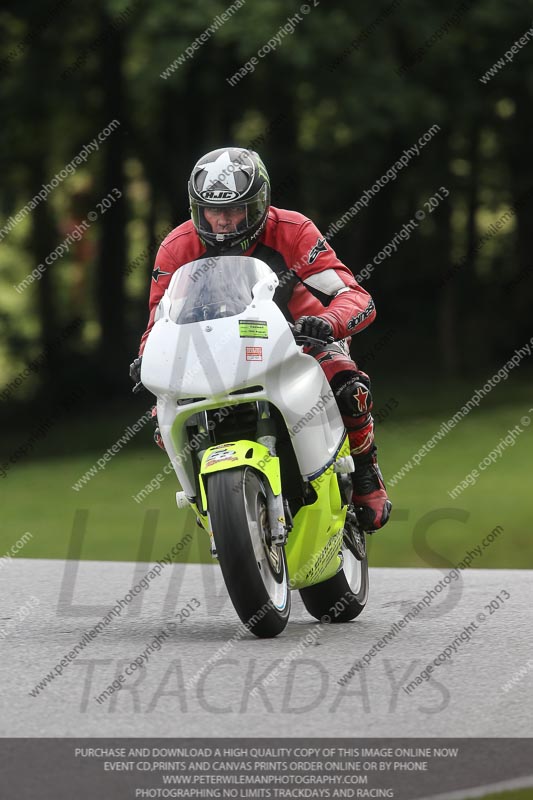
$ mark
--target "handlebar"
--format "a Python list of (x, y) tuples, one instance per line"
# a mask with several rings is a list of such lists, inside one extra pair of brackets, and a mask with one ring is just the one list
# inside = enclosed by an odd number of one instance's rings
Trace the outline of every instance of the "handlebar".
[(332, 337), (330, 337), (326, 340), (319, 339), (312, 337), (300, 334), (295, 336), (295, 341), (298, 345), (309, 346), (323, 346), (334, 343), (336, 340)]
[[(328, 337), (327, 340), (319, 339), (302, 334), (299, 334), (294, 336), (296, 343), (300, 345), (309, 345), (322, 346), (333, 343), (337, 340), (332, 336)], [(295, 324), (288, 322), (290, 328), (293, 333)]]

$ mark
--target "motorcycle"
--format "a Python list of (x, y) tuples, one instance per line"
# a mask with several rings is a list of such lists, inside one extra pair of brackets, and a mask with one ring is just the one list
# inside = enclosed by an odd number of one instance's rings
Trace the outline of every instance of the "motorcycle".
[(289, 619), (292, 590), (298, 590), (309, 614), (325, 622), (346, 622), (358, 616), (366, 605), (369, 585), (365, 535), (359, 526), (351, 503), (353, 462), (345, 429), (335, 399), (320, 366), (305, 350), (324, 343), (306, 336), (296, 337), (273, 297), (280, 280), (267, 264), (253, 257), (224, 256), (199, 259), (177, 269), (161, 301), (142, 358), (141, 383), (157, 397), (157, 416), (162, 438), (182, 489), (175, 494), (178, 508), (192, 507), (199, 525), (209, 534), (212, 557), (218, 560), (231, 601), (241, 621), (257, 637), (274, 637), (283, 631)]

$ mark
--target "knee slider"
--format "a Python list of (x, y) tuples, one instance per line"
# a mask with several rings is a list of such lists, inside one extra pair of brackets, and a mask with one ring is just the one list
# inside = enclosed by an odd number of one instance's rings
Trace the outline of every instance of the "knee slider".
[(351, 377), (344, 380), (338, 388), (332, 387), (341, 413), (346, 416), (360, 416), (370, 414), (372, 407), (372, 397), (370, 389), (370, 382), (367, 377), (354, 372)]

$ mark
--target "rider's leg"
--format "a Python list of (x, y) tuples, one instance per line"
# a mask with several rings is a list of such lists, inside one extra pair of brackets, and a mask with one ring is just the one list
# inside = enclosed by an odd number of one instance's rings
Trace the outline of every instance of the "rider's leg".
[(360, 370), (339, 344), (311, 352), (320, 364), (333, 391), (346, 427), (355, 468), (352, 478), (354, 491), (352, 501), (358, 509), (358, 517), (364, 530), (375, 530), (384, 526), (389, 518), (391, 507), (376, 456), (377, 450), (374, 440), (374, 427), (371, 413), (372, 401), (370, 378)]

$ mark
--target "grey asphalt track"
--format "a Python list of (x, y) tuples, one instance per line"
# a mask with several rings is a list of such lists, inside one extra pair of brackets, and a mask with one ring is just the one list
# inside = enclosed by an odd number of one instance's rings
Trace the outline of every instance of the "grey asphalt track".
[[(387, 642), (382, 637), (430, 590), (443, 580), (447, 572), (430, 569), (371, 569), (369, 605), (358, 619), (346, 625), (319, 625), (308, 616), (295, 591), (290, 623), (281, 637), (260, 641), (249, 635), (230, 641), (240, 628), (216, 565), (169, 565), (62, 670), (34, 697), (29, 693), (150, 568), (150, 564), (17, 559), (6, 565), (0, 574), (2, 605), (0, 612), (0, 735), (4, 737), (179, 736), (527, 737), (532, 735), (533, 703), (533, 670), (525, 666), (532, 657), (533, 571), (467, 570), (433, 597), (428, 608), (403, 625)], [(435, 670), (429, 678), (408, 693), (403, 689), (474, 621), (477, 626)], [(124, 679), (120, 690), (98, 703), (96, 699), (154, 640), (160, 634), (161, 650), (154, 644), (147, 664)], [(339, 679), (376, 644), (367, 666), (340, 685)], [(514, 684), (506, 690), (502, 687), (513, 678)]]

